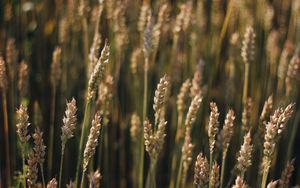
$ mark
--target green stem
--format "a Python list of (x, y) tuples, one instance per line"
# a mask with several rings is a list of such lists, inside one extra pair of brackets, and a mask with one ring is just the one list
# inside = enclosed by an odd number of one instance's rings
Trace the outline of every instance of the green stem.
[(59, 179), (59, 188), (61, 188), (62, 177), (63, 167), (63, 162), (64, 154), (65, 144), (62, 144), (62, 148), (61, 157), (60, 164)]
[(53, 151), (54, 133), (54, 129), (55, 113), (55, 109), (56, 91), (56, 87), (57, 86), (53, 85), (52, 95), (51, 104), (51, 108), (50, 131), (49, 145), (48, 154), (48, 177), (51, 177), (52, 175), (52, 161)]
[(75, 181), (77, 186), (78, 185), (80, 168), (82, 160), (82, 157), (84, 142), (87, 135), (87, 132), (90, 119), (90, 113), (93, 101), (92, 97), (91, 99), (90, 97), (87, 101), (85, 108), (84, 118), (83, 122), (81, 135), (79, 148), (78, 157), (76, 172), (76, 176)]
[(83, 43), (84, 59), (86, 66), (86, 70), (88, 70), (88, 66), (89, 60), (88, 61), (89, 48), (88, 33), (88, 27), (87, 20), (85, 16), (83, 16), (82, 19), (83, 36)]
[(224, 151), (222, 158), (221, 174), (220, 184), (220, 188), (223, 188), (224, 175), (225, 167), (227, 152), (228, 151)]
[[(149, 62), (149, 58), (146, 54), (145, 60), (144, 84), (144, 91), (143, 108), (143, 123), (146, 119), (147, 111), (147, 103), (148, 85), (148, 76)], [(143, 174), (144, 168), (144, 140), (143, 131), (141, 131), (141, 135), (140, 150), (140, 162), (139, 169), (140, 167), (139, 176), (139, 180), (138, 185), (139, 188), (143, 188)]]
[(173, 188), (175, 183), (175, 179), (176, 179), (175, 175), (177, 164), (178, 154), (176, 145), (177, 146), (179, 143), (179, 133), (181, 133), (177, 130), (181, 129), (182, 117), (182, 113), (179, 113), (178, 116), (178, 120), (175, 136), (175, 144), (174, 153), (172, 157), (171, 173), (171, 177), (170, 188)]
[(84, 186), (84, 178), (86, 170), (85, 172), (85, 169), (82, 173), (81, 183), (80, 184), (80, 188), (83, 188)]
[(148, 174), (146, 184), (146, 186), (144, 187), (149, 188), (156, 188), (155, 171), (156, 173), (156, 160), (151, 160), (150, 168)]
[(41, 174), (42, 178), (43, 188), (46, 188), (45, 183), (44, 172), (42, 164), (40, 164)]
[(213, 152), (210, 152), (210, 159), (209, 168), (212, 169), (212, 165), (213, 157)]
[(181, 184), (181, 179), (182, 173), (183, 161), (181, 157), (180, 162), (179, 168), (178, 172), (176, 184), (176, 188), (179, 188)]
[(23, 179), (24, 183), (23, 181), (24, 185), (24, 188), (26, 188), (26, 174), (25, 163), (25, 159), (24, 146), (23, 148), (22, 151), (23, 149), (22, 154), (22, 158), (23, 172)]
[(243, 104), (246, 104), (247, 99), (248, 95), (248, 86), (249, 80), (250, 64), (248, 63), (246, 63), (245, 66), (244, 82), (243, 89)]
[(269, 169), (265, 170), (264, 171), (262, 181), (261, 188), (265, 188), (266, 186), (267, 180)]
[(10, 187), (11, 183), (11, 179), (10, 164), (10, 158), (9, 141), (9, 134), (8, 121), (7, 104), (7, 100), (6, 95), (3, 91), (2, 94), (2, 98), (3, 100), (2, 105), (3, 109), (4, 129), (5, 149), (6, 161), (6, 169), (7, 183), (7, 187)]

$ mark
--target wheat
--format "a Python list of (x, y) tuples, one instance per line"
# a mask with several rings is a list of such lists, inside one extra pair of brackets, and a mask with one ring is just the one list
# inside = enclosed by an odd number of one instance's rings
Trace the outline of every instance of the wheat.
[(98, 111), (95, 115), (94, 120), (93, 118), (92, 124), (86, 145), (84, 152), (83, 169), (84, 173), (87, 169), (87, 166), (91, 158), (94, 154), (97, 146), (98, 144), (98, 138), (100, 134), (101, 123), (100, 125), (101, 118), (99, 113)]
[(226, 117), (223, 128), (221, 132), (222, 138), (222, 145), (223, 155), (225, 152), (226, 154), (229, 147), (231, 138), (232, 138), (234, 127), (233, 127), (234, 125), (235, 115), (233, 110), (231, 109), (230, 109), (227, 114)]
[(88, 175), (89, 181), (89, 188), (99, 188), (100, 186), (100, 182), (101, 178), (102, 178), (100, 173), (99, 170), (94, 171), (96, 172), (92, 172)]
[(189, 89), (191, 85), (191, 83), (189, 79), (187, 79), (182, 85), (180, 89), (180, 91), (178, 95), (177, 96), (177, 109), (179, 113), (183, 113), (184, 109), (185, 111), (186, 105), (186, 103), (185, 105), (188, 95)]
[(300, 64), (300, 56), (297, 52), (292, 58), (288, 66), (285, 82), (286, 86), (286, 96), (289, 96), (292, 90), (293, 86), (292, 81), (293, 79), (297, 79), (299, 74)]
[(60, 47), (56, 47), (53, 53), (52, 58), (51, 70), (51, 74), (50, 76), (52, 85), (54, 88), (58, 85), (59, 81), (61, 78), (62, 71), (61, 68), (61, 61), (62, 51)]
[(218, 122), (219, 115), (218, 108), (216, 104), (217, 103), (211, 102), (210, 105), (211, 112), (210, 115), (208, 129), (209, 144), (210, 156), (210, 167), (211, 165), (215, 145), (215, 137), (218, 132), (219, 128), (219, 120)]
[(141, 122), (139, 117), (135, 112), (133, 115), (132, 113), (131, 119), (130, 134), (131, 138), (133, 141), (137, 141), (138, 140), (138, 136), (140, 133)]
[(248, 188), (249, 187), (243, 180), (240, 176), (238, 176), (235, 181), (235, 185), (232, 186), (232, 188)]
[(242, 46), (241, 55), (243, 59), (244, 63), (248, 64), (254, 61), (255, 49), (255, 38), (256, 36), (252, 27), (248, 26), (250, 27), (247, 27), (244, 37), (244, 38)]
[(168, 96), (169, 82), (168, 78), (165, 74), (160, 80), (160, 81), (157, 86), (157, 88), (155, 92), (154, 100), (153, 109), (155, 113), (155, 123), (157, 123), (161, 117), (162, 111), (163, 108), (166, 102)]
[(279, 188), (284, 188), (289, 186), (289, 183), (294, 170), (295, 170), (294, 165), (294, 159), (292, 160), (287, 162), (286, 166), (281, 175), (281, 177), (279, 181)]
[(105, 41), (105, 44), (102, 50), (100, 57), (97, 62), (91, 75), (88, 84), (88, 100), (90, 100), (94, 95), (100, 80), (102, 80), (104, 72), (104, 67), (109, 61), (109, 45), (107, 41)]
[(194, 184), (199, 187), (204, 187), (209, 181), (209, 165), (206, 157), (201, 153), (197, 156), (197, 158), (195, 163), (194, 174)]
[(28, 126), (31, 124), (28, 121), (29, 118), (27, 110), (27, 109), (28, 108), (21, 104), (18, 110), (17, 111), (17, 123), (16, 128), (17, 126), (17, 132), (21, 142), (24, 144), (25, 143), (29, 140), (30, 136), (29, 134), (28, 136)]
[(57, 188), (57, 180), (54, 178), (50, 180), (47, 185), (47, 188)]
[(249, 96), (249, 98), (247, 98), (246, 102), (243, 107), (242, 120), (242, 128), (244, 132), (248, 132), (250, 129), (250, 120), (251, 114), (252, 104), (252, 100)]
[(218, 188), (219, 186), (219, 166), (215, 161), (212, 167), (210, 172), (210, 176), (209, 178), (210, 180), (209, 185), (210, 183), (209, 187), (212, 188)]
[(237, 159), (237, 168), (241, 174), (242, 178), (248, 167), (252, 165), (251, 159), (253, 147), (251, 143), (252, 139), (251, 138), (250, 132), (248, 132), (244, 137), (244, 142), (239, 152), (239, 155)]
[(74, 132), (76, 128), (77, 118), (76, 112), (77, 113), (76, 101), (73, 97), (72, 100), (69, 102), (67, 102), (67, 105), (64, 118), (63, 119), (63, 125), (61, 128), (62, 134), (61, 132), (62, 148), (64, 148), (66, 143), (68, 139), (72, 138), (74, 136)]
[(33, 137), (34, 141), (34, 145), (35, 144), (33, 149), (34, 151), (36, 162), (40, 164), (40, 165), (44, 162), (45, 158), (44, 159), (46, 146), (44, 144), (43, 137), (42, 139), (43, 133), (38, 129), (40, 128), (36, 128), (35, 132), (32, 137)]
[(27, 181), (29, 188), (31, 188), (35, 187), (37, 179), (38, 173), (37, 162), (36, 157), (33, 151), (32, 150), (28, 156), (28, 161), (27, 159), (28, 165), (27, 177)]

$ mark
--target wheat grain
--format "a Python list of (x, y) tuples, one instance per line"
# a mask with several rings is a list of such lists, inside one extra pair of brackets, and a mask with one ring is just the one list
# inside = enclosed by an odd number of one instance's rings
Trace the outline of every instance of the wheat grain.
[(100, 173), (99, 170), (94, 171), (96, 172), (92, 172), (88, 175), (89, 181), (89, 188), (99, 188), (100, 186), (100, 182), (101, 178), (102, 178)]
[(50, 180), (47, 185), (47, 188), (57, 188), (57, 180), (54, 178)]
[(89, 162), (91, 158), (94, 154), (97, 146), (98, 145), (98, 141), (100, 133), (101, 124), (100, 123), (101, 119), (100, 114), (98, 111), (95, 115), (94, 120), (93, 118), (92, 124), (86, 145), (84, 152), (83, 169), (84, 173), (87, 169), (87, 167)]
[(198, 155), (195, 163), (194, 174), (194, 184), (199, 187), (204, 187), (209, 181), (209, 165), (206, 157), (201, 153), (199, 154)]
[(249, 166), (253, 165), (252, 164), (251, 160), (253, 147), (251, 143), (252, 139), (251, 138), (250, 132), (248, 132), (244, 137), (244, 142), (240, 149), (238, 158), (237, 159), (237, 168), (241, 174), (242, 178), (244, 174)]

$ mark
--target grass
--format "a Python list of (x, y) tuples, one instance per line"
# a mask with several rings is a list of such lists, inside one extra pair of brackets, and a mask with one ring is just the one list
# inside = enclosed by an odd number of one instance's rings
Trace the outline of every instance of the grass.
[[(298, 148), (300, 115), (299, 101), (300, 49), (300, 33), (298, 1), (220, 1), (215, 0), (159, 1), (82, 0), (50, 1), (13, 1), (5, 0), (0, 2), (0, 93), (0, 126), (0, 187), (28, 187), (36, 185), (47, 188), (48, 182), (61, 188), (68, 184), (77, 187), (129, 187), (138, 188), (173, 187), (222, 188), (243, 185), (265, 188), (272, 184), (285, 182), (288, 187), (300, 185), (300, 157)], [(87, 132), (94, 130), (92, 118), (94, 114), (99, 114), (100, 133), (90, 137)], [(43, 142), (39, 147), (32, 137), (37, 127), (41, 132), (47, 148), (38, 150), (33, 148), (44, 148)], [(69, 102), (65, 111), (65, 102), (73, 97), (76, 103), (71, 114)], [(272, 96), (272, 104), (264, 111), (264, 103)], [(295, 157), (295, 162), (290, 163), (290, 174), (284, 166)], [(15, 111), (22, 104), (23, 111)], [(136, 121), (130, 121), (134, 113)], [(85, 152), (86, 144), (91, 147)], [(242, 139), (248, 134), (247, 141)]]

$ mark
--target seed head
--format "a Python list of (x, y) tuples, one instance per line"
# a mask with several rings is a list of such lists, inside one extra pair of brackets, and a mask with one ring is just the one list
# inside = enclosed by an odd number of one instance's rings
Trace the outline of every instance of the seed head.
[(98, 171), (92, 172), (88, 175), (89, 181), (89, 188), (99, 188), (100, 186), (100, 181), (102, 177), (99, 171), (100, 170), (96, 170)]
[(197, 156), (197, 159), (195, 163), (194, 176), (194, 184), (199, 187), (203, 187), (204, 186), (208, 183), (209, 179), (209, 165), (206, 157), (201, 153)]
[(287, 162), (286, 166), (281, 175), (281, 177), (279, 181), (279, 188), (284, 188), (289, 187), (289, 183), (292, 176), (294, 169), (295, 171), (294, 164), (294, 159), (292, 160)]
[(144, 48), (143, 48), (145, 56), (148, 57), (149, 57), (151, 52), (153, 49), (153, 33), (154, 23), (154, 19), (153, 17), (149, 15), (147, 25), (144, 32)]
[(95, 115), (93, 122), (92, 120), (92, 125), (90, 131), (84, 152), (83, 170), (85, 172), (87, 168), (89, 161), (93, 156), (95, 152), (96, 148), (98, 144), (98, 140), (100, 133), (101, 124), (100, 123), (101, 119), (100, 114), (98, 111)]
[(240, 176), (238, 176), (235, 181), (235, 185), (231, 187), (234, 188), (248, 188), (249, 187), (243, 180)]
[(144, 33), (145, 28), (147, 24), (148, 19), (151, 14), (151, 9), (149, 3), (146, 2), (148, 1), (143, 1), (143, 4), (142, 4), (139, 18), (138, 23), (138, 30), (140, 33)]
[(267, 188), (276, 188), (278, 184), (278, 180), (276, 181), (271, 181), (267, 186)]
[(256, 36), (252, 27), (248, 27), (246, 30), (244, 37), (243, 43), (242, 44), (242, 48), (241, 55), (244, 62), (245, 64), (250, 63), (254, 61), (255, 51), (255, 38)]
[(183, 111), (184, 111), (186, 107), (185, 102), (186, 104), (186, 98), (187, 100), (189, 90), (191, 85), (191, 83), (189, 79), (187, 79), (182, 85), (180, 89), (180, 91), (177, 97), (177, 109), (179, 113), (183, 113)]
[(214, 188), (218, 188), (219, 186), (219, 182), (220, 184), (219, 180), (220, 176), (219, 178), (220, 174), (219, 176), (219, 166), (215, 161), (214, 163), (211, 170), (210, 175), (210, 187)]
[(34, 135), (33, 133), (34, 144), (35, 144), (33, 149), (34, 151), (35, 156), (36, 160), (36, 162), (40, 164), (41, 165), (42, 165), (45, 159), (44, 156), (45, 156), (45, 152), (46, 146), (45, 147), (44, 142), (42, 136), (43, 134), (39, 129), (38, 127), (35, 131)]
[(226, 116), (226, 117), (223, 128), (221, 132), (222, 138), (223, 153), (226, 153), (229, 147), (230, 141), (232, 137), (233, 133), (233, 129), (235, 117), (234, 112), (233, 110), (229, 110)]
[(21, 104), (19, 109), (18, 109), (16, 113), (17, 113), (17, 123), (16, 128), (17, 126), (17, 132), (19, 136), (20, 140), (23, 144), (27, 142), (29, 140), (30, 136), (29, 134), (28, 136), (28, 126), (31, 124), (28, 121), (29, 117), (27, 112), (27, 108)]
[(57, 180), (54, 178), (50, 180), (47, 185), (47, 188), (57, 188)]
[(216, 104), (217, 103), (212, 102), (211, 101), (210, 106), (211, 111), (210, 116), (208, 130), (209, 141), (210, 153), (213, 153), (215, 142), (215, 137), (218, 132), (219, 127), (219, 123), (218, 119), (219, 117), (218, 108)]
[(285, 82), (286, 84), (286, 96), (289, 96), (292, 90), (293, 86), (292, 80), (294, 79), (298, 79), (299, 75), (300, 63), (300, 56), (297, 52), (292, 58), (288, 66), (288, 70), (287, 70)]
[(19, 66), (19, 72), (18, 89), (19, 91), (21, 96), (24, 96), (24, 92), (25, 94), (27, 89), (28, 71), (28, 67), (27, 62), (23, 60)]
[(271, 112), (273, 108), (273, 97), (272, 95), (268, 97), (267, 101), (265, 101), (262, 112), (260, 118), (260, 119), (262, 122), (266, 120), (267, 117)]
[(248, 132), (244, 137), (244, 142), (240, 149), (239, 154), (237, 160), (237, 168), (240, 172), (243, 175), (249, 166), (251, 166), (251, 159), (253, 147), (251, 143), (252, 139), (251, 138), (250, 132)]
[(28, 157), (28, 161), (27, 159), (28, 164), (27, 179), (28, 186), (31, 188), (34, 188), (36, 184), (38, 174), (38, 170), (37, 165), (38, 164), (35, 156), (34, 151), (31, 151)]
[(53, 87), (56, 87), (58, 84), (61, 77), (62, 72), (61, 67), (61, 54), (62, 52), (60, 47), (56, 47), (52, 55), (51, 73), (51, 82)]
[(202, 101), (202, 99), (200, 95), (196, 95), (193, 99), (190, 106), (186, 117), (185, 124), (185, 125), (187, 128), (191, 128), (192, 124), (194, 124), (198, 110)]
[[(193, 150), (194, 146), (191, 141), (190, 131), (187, 131), (185, 135), (185, 138), (184, 143), (182, 147), (182, 155), (183, 167), (183, 171), (186, 176), (186, 174), (190, 165), (192, 161)], [(184, 177), (183, 180), (185, 180), (185, 177), (183, 176)]]
[(285, 109), (281, 108), (278, 108), (273, 114), (270, 118), (270, 123), (269, 121), (266, 125), (266, 132), (264, 138), (263, 163), (262, 163), (264, 171), (268, 171), (270, 167), (273, 154), (275, 150), (277, 143), (282, 132), (285, 128), (287, 122), (290, 118), (294, 110), (294, 104), (289, 104)]
[(158, 126), (156, 130), (156, 131), (152, 129), (152, 125), (147, 119), (144, 123), (144, 134), (145, 144), (146, 150), (150, 156), (151, 159), (155, 161), (157, 160), (158, 156), (162, 150), (164, 142), (164, 139), (166, 135), (165, 132), (165, 128), (167, 123), (164, 119), (160, 119)]
[(134, 139), (132, 140), (137, 141), (138, 137), (139, 133), (140, 135), (140, 131), (141, 123), (140, 118), (135, 112), (131, 117), (131, 124), (130, 131), (131, 139)]
[(70, 103), (69, 101), (67, 104), (67, 107), (65, 113), (65, 115), (63, 119), (63, 126), (61, 127), (62, 133), (61, 138), (63, 146), (63, 148), (68, 139), (72, 138), (74, 136), (74, 132), (76, 128), (77, 118), (76, 111), (77, 113), (76, 101), (73, 97)]
[(75, 183), (70, 180), (69, 184), (66, 185), (67, 188), (75, 188)]
[(252, 105), (252, 100), (249, 96), (246, 101), (243, 107), (242, 120), (242, 128), (244, 132), (248, 132), (250, 129), (250, 124), (249, 126), (250, 122), (251, 113)]
[(165, 74), (160, 80), (160, 81), (157, 86), (157, 88), (155, 92), (153, 108), (155, 113), (155, 122), (157, 123), (161, 115), (162, 110), (166, 102), (168, 94), (169, 84), (169, 80), (167, 76)]
[(90, 77), (88, 84), (88, 99), (90, 100), (95, 94), (95, 93), (97, 90), (99, 82), (100, 81), (102, 80), (104, 72), (104, 67), (109, 61), (109, 48), (110, 48), (108, 43), (107, 40), (106, 40), (99, 59), (98, 60)]

